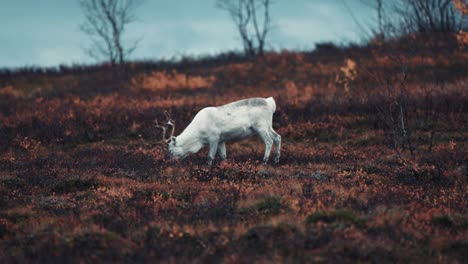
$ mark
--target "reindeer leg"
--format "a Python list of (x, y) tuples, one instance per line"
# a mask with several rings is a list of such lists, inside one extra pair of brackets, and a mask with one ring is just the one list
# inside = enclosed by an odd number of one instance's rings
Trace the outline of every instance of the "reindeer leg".
[(273, 140), (267, 132), (266, 130), (257, 130), (257, 132), (263, 141), (265, 145), (265, 151), (263, 160), (263, 164), (267, 164), (270, 154), (273, 143)]
[(218, 147), (218, 141), (211, 141), (213, 142), (209, 142), (209, 146), (208, 161), (208, 165), (211, 166), (216, 154)]
[(281, 136), (272, 129), (274, 128), (271, 128), (270, 131), (270, 135), (273, 140), (275, 146), (274, 159), (274, 163), (278, 163), (279, 162), (281, 145)]
[(218, 145), (218, 153), (221, 159), (221, 160), (225, 160), (227, 156), (226, 153), (226, 149), (225, 142), (220, 142)]

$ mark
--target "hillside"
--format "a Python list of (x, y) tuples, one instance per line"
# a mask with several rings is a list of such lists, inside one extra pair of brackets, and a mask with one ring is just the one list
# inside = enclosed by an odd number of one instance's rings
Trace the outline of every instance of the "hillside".
[[(133, 62), (116, 71), (106, 65), (63, 67), (55, 69), (0, 70), (0, 260), (11, 262), (145, 261), (249, 262), (253, 260), (284, 262), (310, 261), (325, 262), (361, 261), (366, 262), (463, 262), (468, 244), (467, 125), (468, 115), (468, 51), (447, 42), (409, 40), (381, 45), (342, 48), (329, 44), (319, 45), (317, 51), (268, 53), (263, 60), (251, 61), (235, 53), (203, 58), (186, 58), (178, 62)], [(164, 145), (160, 144), (161, 132), (154, 127), (154, 119), (163, 120), (166, 109), (176, 121), (176, 134), (180, 133), (202, 107), (222, 104), (244, 98), (273, 96), (277, 104), (273, 127), (282, 137), (282, 155), (279, 165), (260, 165), (265, 146), (256, 138), (227, 145), (227, 161), (206, 167), (206, 149), (179, 162), (169, 163)]]

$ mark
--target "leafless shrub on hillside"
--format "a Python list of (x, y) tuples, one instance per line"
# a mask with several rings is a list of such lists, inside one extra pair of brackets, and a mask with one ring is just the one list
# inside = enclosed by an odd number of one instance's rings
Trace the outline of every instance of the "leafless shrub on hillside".
[(408, 150), (413, 157), (414, 155), (413, 131), (409, 124), (408, 120), (410, 117), (408, 111), (408, 93), (405, 82), (407, 74), (407, 68), (404, 66), (402, 70), (402, 75), (401, 79), (394, 82), (389, 79), (387, 79), (383, 88), (380, 92), (381, 102), (376, 104), (376, 109), (378, 112), (378, 117), (383, 126), (384, 133), (386, 140), (393, 149), (397, 152), (400, 158), (403, 151)]
[[(393, 150), (397, 157), (402, 169), (414, 177), (418, 177), (428, 171), (420, 168), (427, 168), (428, 164), (422, 161), (427, 159), (432, 155), (434, 148), (435, 136), (446, 128), (440, 125), (442, 114), (440, 111), (440, 103), (438, 107), (434, 100), (436, 95), (434, 89), (437, 84), (433, 84), (422, 81), (414, 82), (414, 69), (405, 62), (405, 58), (401, 58), (396, 56), (390, 56), (386, 59), (395, 65), (400, 65), (401, 69), (398, 73), (387, 72), (386, 75), (378, 74), (375, 70), (359, 65), (359, 71), (364, 74), (358, 78), (362, 78), (365, 74), (370, 86), (366, 90), (366, 95), (368, 103), (374, 106), (375, 112), (375, 119), (383, 134), (383, 139), (387, 146)], [(441, 164), (430, 164), (432, 170), (438, 170)]]
[(396, 38), (415, 33), (423, 34), (444, 33), (441, 35), (448, 33), (456, 33), (468, 27), (466, 15), (468, 11), (466, 0), (397, 0), (393, 1), (373, 0), (360, 0), (361, 3), (373, 9), (376, 15), (376, 24), (372, 25), (363, 26), (359, 20), (355, 17), (352, 11), (343, 0), (343, 3), (348, 10), (350, 14), (361, 29), (363, 34), (370, 35), (371, 43), (380, 44), (389, 39)]
[(463, 49), (467, 48), (468, 44), (468, 1), (464, 0), (453, 0), (453, 6), (454, 4), (456, 10), (461, 14), (462, 18), (462, 26), (460, 30), (458, 32), (456, 37), (459, 49)]
[(460, 29), (461, 17), (457, 13), (453, 4), (452, 5), (452, 0), (399, 0), (394, 6), (394, 10), (401, 18), (404, 27), (412, 32), (425, 33), (451, 33), (456, 32)]
[(246, 55), (250, 57), (263, 57), (267, 39), (267, 37), (272, 28), (272, 25), (270, 13), (270, 8), (273, 1), (269, 0), (217, 0), (216, 5), (219, 8), (228, 12), (231, 18), (235, 24), (242, 40), (242, 41)]
[(361, 2), (375, 10), (377, 15), (377, 28), (374, 33), (374, 34), (377, 38), (375, 39), (381, 39), (382, 41), (385, 40), (386, 35), (388, 30), (388, 19), (385, 8), (383, 0), (361, 0)]
[(437, 84), (428, 84), (423, 82), (413, 83), (408, 81), (409, 77), (412, 73), (404, 62), (400, 62), (401, 68), (401, 72), (399, 76), (383, 78), (378, 80), (378, 89), (370, 97), (375, 106), (376, 114), (376, 119), (382, 129), (384, 141), (395, 153), (398, 159), (400, 165), (398, 176), (402, 181), (445, 181), (442, 173), (442, 169), (445, 165), (442, 160), (433, 159), (434, 154), (435, 138), (439, 133), (445, 133), (448, 126), (441, 126), (442, 114), (434, 99), (436, 95), (432, 87)]
[(123, 35), (128, 24), (133, 23), (136, 19), (135, 14), (135, 10), (144, 0), (78, 0), (85, 16), (86, 20), (81, 26), (81, 30), (91, 38), (92, 46), (86, 51), (90, 56), (96, 59), (103, 57), (107, 58), (112, 65), (124, 63), (126, 57), (136, 49), (138, 42), (137, 40), (127, 47), (124, 46)]

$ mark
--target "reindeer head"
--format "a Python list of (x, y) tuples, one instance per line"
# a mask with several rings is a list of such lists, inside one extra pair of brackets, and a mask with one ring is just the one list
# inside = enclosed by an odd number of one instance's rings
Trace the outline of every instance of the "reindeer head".
[[(167, 111), (165, 111), (166, 121), (164, 121), (161, 126), (157, 120), (155, 120), (155, 126), (162, 129), (163, 133), (161, 142), (159, 143), (164, 143), (169, 146), (168, 147), (168, 148), (171, 158), (175, 158), (180, 159), (184, 158), (185, 156), (183, 153), (183, 149), (179, 146), (177, 146), (177, 141), (175, 135), (174, 137), (175, 125), (175, 121), (172, 119)], [(171, 129), (171, 133), (169, 137), (166, 137), (167, 131), (170, 125)]]

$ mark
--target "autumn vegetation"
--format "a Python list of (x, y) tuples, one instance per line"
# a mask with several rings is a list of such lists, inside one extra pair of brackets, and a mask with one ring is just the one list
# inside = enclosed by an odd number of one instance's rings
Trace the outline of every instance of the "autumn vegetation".
[[(168, 61), (128, 62), (117, 70), (109, 65), (6, 69), (0, 71), (0, 262), (142, 262), (146, 261), (247, 262), (255, 261), (298, 262), (423, 262), (460, 263), (467, 259), (468, 237), (468, 157), (468, 77), (468, 55), (466, 43), (454, 36), (424, 37), (413, 33), (403, 38), (382, 42), (374, 41), (367, 45), (342, 47), (329, 43), (321, 43), (311, 52), (266, 52), (263, 58), (253, 60), (236, 53)], [(164, 144), (158, 143), (162, 135), (154, 126), (154, 119), (163, 119), (166, 109), (176, 121), (176, 134), (180, 133), (201, 108), (256, 96), (262, 97), (273, 96), (278, 104), (273, 126), (282, 137), (282, 156), (279, 164), (264, 166), (259, 163), (263, 154), (263, 143), (256, 138), (227, 145), (228, 159), (224, 163), (217, 160), (212, 168), (205, 166), (206, 150), (179, 162), (169, 162)]]

